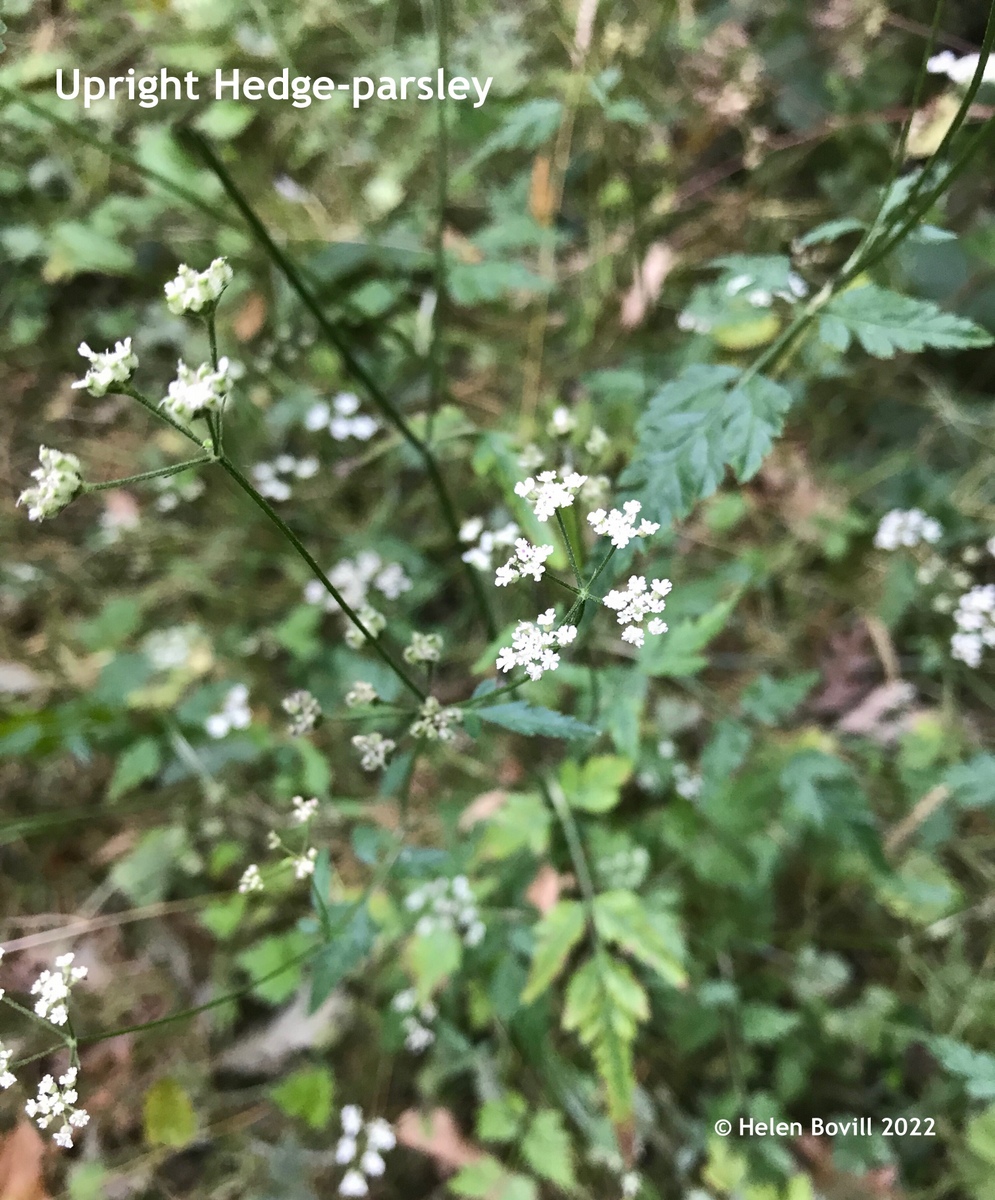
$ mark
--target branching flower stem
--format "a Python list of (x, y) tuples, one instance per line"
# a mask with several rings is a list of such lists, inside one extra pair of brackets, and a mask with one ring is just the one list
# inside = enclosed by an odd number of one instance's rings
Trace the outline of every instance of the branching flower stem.
[(152, 479), (170, 477), (190, 468), (211, 463), (216, 460), (209, 456), (191, 459), (165, 467), (107, 481), (94, 483), (84, 483), (83, 488), (84, 493), (98, 492)]
[(219, 435), (212, 426), (210, 441), (202, 444), (193, 432), (172, 418), (146, 397), (133, 388), (122, 393), (138, 401), (141, 405), (182, 434), (186, 438), (208, 452), (205, 457), (178, 464), (174, 467), (100, 485), (89, 485), (88, 490), (100, 490), (134, 480), (175, 473), (196, 464), (215, 464), (221, 467), (236, 484), (278, 529), (337, 603), (345, 615), (360, 632), (373, 652), (388, 666), (408, 690), (422, 701), (427, 693), (412, 678), (401, 664), (372, 633), (330, 580), (301, 540), (221, 449)]
[[(431, 448), (412, 428), (401, 411), (372, 376), (325, 313), (321, 304), (295, 265), (271, 237), (268, 231), (206, 139), (194, 130), (186, 129), (183, 136), (218, 178), (254, 236), (315, 320), (325, 337), (336, 349), (346, 369), (365, 390), (374, 404), (421, 460), (456, 548), (462, 553), (462, 544), (459, 539), (460, 523), (454, 503)], [(497, 629), (489, 598), (483, 586), (479, 572), (467, 562), (465, 569), (489, 638), (496, 637)]]

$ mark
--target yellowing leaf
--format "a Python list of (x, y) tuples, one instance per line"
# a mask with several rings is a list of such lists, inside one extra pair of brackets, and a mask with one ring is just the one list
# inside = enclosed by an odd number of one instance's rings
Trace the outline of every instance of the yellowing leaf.
[(528, 1004), (544, 993), (563, 968), (571, 951), (584, 934), (585, 918), (583, 907), (578, 901), (561, 900), (546, 914), (536, 927), (536, 942), (529, 977), (521, 998), (523, 1003)]
[(734, 351), (742, 351), (765, 345), (772, 341), (781, 329), (781, 320), (774, 313), (765, 314), (747, 318), (723, 325), (716, 326), (711, 332), (712, 339), (722, 348)]
[(188, 1094), (176, 1080), (166, 1077), (156, 1082), (144, 1096), (144, 1131), (146, 1141), (150, 1144), (178, 1149), (190, 1144), (196, 1132), (196, 1118)]

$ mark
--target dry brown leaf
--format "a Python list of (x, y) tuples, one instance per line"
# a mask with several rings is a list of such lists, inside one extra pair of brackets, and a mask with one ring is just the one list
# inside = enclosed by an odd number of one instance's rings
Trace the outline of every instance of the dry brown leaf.
[(255, 337), (260, 331), (265, 323), (267, 312), (266, 300), (261, 293), (253, 292), (247, 298), (234, 318), (232, 325), (233, 330), (239, 341), (246, 342)]
[(664, 283), (676, 261), (676, 253), (666, 242), (659, 241), (651, 244), (641, 264), (634, 272), (633, 281), (622, 301), (620, 321), (624, 328), (634, 328), (643, 322), (649, 309), (659, 297)]
[(507, 801), (508, 793), (502, 789), (494, 789), (479, 795), (467, 805), (460, 816), (458, 824), (459, 829), (465, 831), (471, 828), (476, 824), (493, 816)]
[(559, 874), (550, 864), (543, 864), (540, 868), (526, 892), (526, 898), (540, 913), (544, 914), (554, 907), (558, 900), (563, 889), (573, 883), (573, 877)]
[(915, 687), (904, 680), (895, 679), (876, 687), (838, 721), (837, 727), (841, 732), (868, 737), (885, 744), (895, 740), (906, 725), (904, 718), (907, 709), (915, 697)]
[(483, 1152), (465, 1139), (451, 1113), (440, 1106), (427, 1115), (413, 1109), (407, 1110), (401, 1114), (396, 1123), (397, 1136), (401, 1144), (431, 1157), (442, 1170), (456, 1171), (483, 1157)]
[(548, 226), (555, 210), (555, 196), (551, 180), (551, 162), (547, 155), (538, 155), (533, 162), (528, 203), (530, 213), (541, 226)]
[(24, 1121), (0, 1141), (0, 1200), (52, 1200), (45, 1186), (42, 1165), (44, 1154), (44, 1142), (36, 1129), (31, 1123)]

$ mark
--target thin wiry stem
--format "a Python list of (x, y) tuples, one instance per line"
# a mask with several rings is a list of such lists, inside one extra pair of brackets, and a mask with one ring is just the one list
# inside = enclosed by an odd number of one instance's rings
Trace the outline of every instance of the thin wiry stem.
[(208, 456), (189, 460), (169, 466), (107, 481), (94, 483), (83, 483), (83, 493), (97, 492), (112, 489), (128, 484), (175, 475), (189, 468), (214, 462), (214, 458)]

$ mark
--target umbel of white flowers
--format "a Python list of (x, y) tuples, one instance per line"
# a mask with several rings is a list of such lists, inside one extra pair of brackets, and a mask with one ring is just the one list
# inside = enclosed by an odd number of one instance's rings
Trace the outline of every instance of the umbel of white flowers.
[(54, 449), (41, 446), (39, 452), (40, 467), (31, 473), (37, 484), (22, 491), (17, 503), (27, 505), (29, 520), (42, 520), (56, 515), (77, 495), (82, 486), (80, 461), (75, 455)]
[(168, 309), (176, 315), (187, 313), (199, 314), (214, 306), (233, 277), (232, 269), (225, 258), (215, 258), (204, 272), (197, 272), (185, 264), (179, 266), (177, 276), (164, 287)]
[(99, 397), (104, 396), (114, 385), (126, 383), (138, 368), (138, 359), (131, 348), (131, 337), (116, 343), (113, 351), (109, 350), (99, 353), (93, 351), (86, 342), (81, 342), (78, 348), (79, 355), (90, 360), (91, 364), (83, 379), (75, 382), (70, 386), (74, 389), (87, 389), (92, 396)]
[(188, 421), (222, 409), (228, 397), (232, 384), (230, 360), (223, 356), (215, 369), (210, 363), (203, 363), (195, 370), (186, 365), (181, 359), (178, 363), (177, 378), (169, 385), (167, 395), (159, 404), (175, 420)]

